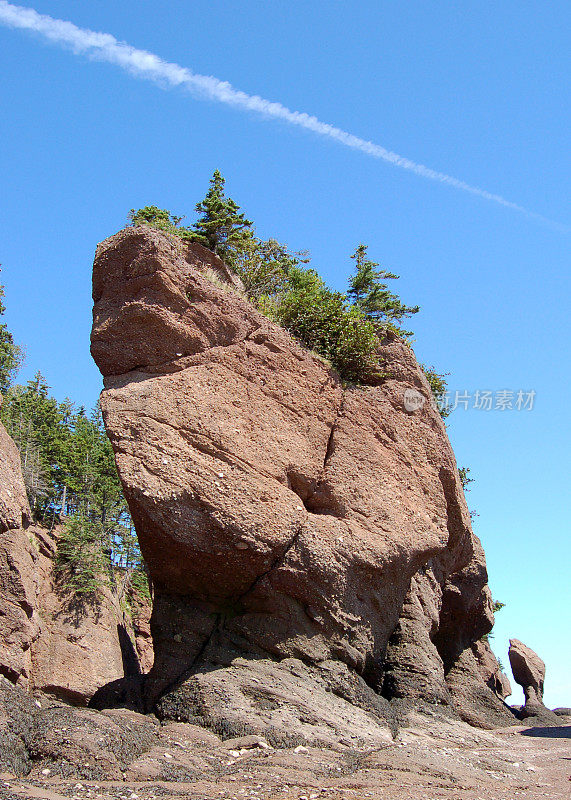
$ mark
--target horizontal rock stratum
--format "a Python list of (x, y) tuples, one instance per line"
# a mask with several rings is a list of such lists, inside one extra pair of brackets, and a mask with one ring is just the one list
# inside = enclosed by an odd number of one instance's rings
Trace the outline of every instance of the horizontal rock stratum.
[[(483, 550), (472, 530), (457, 468), (442, 420), (430, 401), (431, 391), (411, 349), (393, 334), (381, 344), (386, 379), (378, 386), (345, 387), (333, 370), (251, 306), (226, 266), (210, 252), (145, 226), (123, 230), (98, 246), (94, 267), (94, 320), (91, 352), (104, 376), (103, 415), (154, 590), (152, 629), (156, 662), (143, 687), (147, 705), (167, 717), (203, 722), (221, 732), (279, 734), (280, 727), (307, 739), (328, 737), (338, 726), (363, 739), (363, 727), (393, 698), (446, 705), (480, 726), (508, 724), (514, 719), (494, 690), (488, 663), (483, 674), (481, 637), (492, 628), (493, 617)], [(425, 398), (413, 412), (404, 407), (404, 394), (408, 388)]]

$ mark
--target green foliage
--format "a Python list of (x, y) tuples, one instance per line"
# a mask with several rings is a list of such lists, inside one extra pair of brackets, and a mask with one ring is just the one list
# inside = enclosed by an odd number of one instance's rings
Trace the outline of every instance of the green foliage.
[(451, 411), (446, 401), (447, 385), (446, 376), (450, 373), (438, 373), (434, 366), (428, 366), (421, 364), (421, 367), (427, 379), (430, 386), (435, 403), (442, 418), (448, 417)]
[[(398, 275), (382, 270), (376, 270), (379, 264), (368, 259), (367, 254), (368, 247), (360, 243), (352, 257), (355, 261), (355, 272), (349, 281), (348, 298), (366, 317), (374, 322), (378, 331), (382, 333), (384, 327), (388, 325), (398, 328), (402, 318), (411, 316), (419, 311), (419, 306), (409, 307), (403, 304), (398, 297), (388, 289), (385, 281), (391, 279), (398, 279)], [(412, 332), (399, 329), (401, 337), (412, 337)]]
[(131, 581), (131, 586), (134, 591), (149, 600), (151, 600), (151, 595), (148, 576), (143, 570), (140, 569), (132, 573), (130, 581)]
[(286, 247), (273, 239), (263, 241), (251, 236), (244, 240), (240, 249), (236, 252), (233, 266), (235, 271), (242, 281), (249, 298), (258, 307), (262, 307), (269, 298), (275, 298), (287, 292), (290, 271), (302, 263), (307, 263), (308, 259), (301, 253), (290, 253)]
[[(492, 601), (492, 609), (495, 614), (501, 610), (505, 605), (504, 603), (497, 601)], [(488, 633), (481, 637), (483, 641), (487, 643), (495, 637), (492, 631)], [(497, 659), (502, 672), (504, 670), (501, 660)]]
[(95, 594), (102, 585), (109, 585), (109, 569), (110, 563), (105, 552), (106, 533), (103, 524), (84, 514), (84, 512), (66, 520), (63, 531), (58, 538), (56, 560), (56, 571), (65, 589), (71, 590), (77, 594)]
[(146, 225), (171, 233), (182, 236), (188, 233), (186, 228), (179, 227), (183, 217), (178, 217), (173, 215), (167, 210), (161, 209), (156, 206), (147, 206), (138, 210), (132, 209), (129, 213), (128, 218), (133, 226)]
[(225, 180), (217, 169), (213, 175), (206, 197), (195, 207), (199, 218), (188, 228), (179, 227), (180, 218), (153, 205), (130, 213), (132, 224), (148, 224), (206, 246), (224, 260), (242, 280), (248, 297), (259, 310), (284, 327), (302, 343), (329, 362), (339, 373), (342, 379), (351, 383), (377, 383), (383, 376), (379, 355), (380, 339), (389, 328), (404, 338), (412, 335), (400, 327), (401, 320), (418, 312), (418, 306), (407, 307), (388, 288), (385, 281), (399, 277), (378, 268), (378, 264), (367, 259), (367, 247), (361, 243), (352, 257), (355, 261), (355, 273), (351, 278), (347, 295), (329, 289), (315, 271), (304, 266), (309, 260), (305, 253), (294, 253), (274, 239), (263, 241), (255, 236), (252, 222), (247, 220), (237, 204), (224, 193)]
[(469, 467), (462, 467), (458, 469), (458, 470), (462, 487), (463, 487), (464, 491), (469, 491), (468, 486), (470, 483), (475, 482), (473, 478), (469, 477), (470, 469)]
[(254, 242), (252, 223), (247, 220), (234, 200), (226, 196), (224, 191), (225, 181), (219, 171), (215, 169), (206, 197), (195, 206), (199, 217), (190, 228), (180, 226), (183, 217), (173, 215), (170, 211), (153, 206), (147, 206), (138, 210), (132, 209), (127, 217), (134, 226), (147, 225), (178, 236), (184, 240), (202, 244), (224, 260), (228, 265), (233, 266), (238, 258), (243, 259), (246, 252), (258, 245), (270, 243)]
[(5, 426), (19, 448), (24, 478), (30, 504), (36, 521), (50, 526), (59, 521), (64, 522), (64, 530), (58, 542), (58, 568), (65, 587), (84, 594), (93, 592), (95, 587), (111, 581), (114, 566), (136, 571), (142, 570), (142, 559), (117, 472), (112, 449), (105, 432), (100, 409), (96, 407), (89, 417), (83, 408), (76, 409), (69, 399), (59, 404), (49, 393), (49, 387), (40, 373), (25, 386), (11, 386), (6, 395), (0, 413)]
[(306, 346), (330, 361), (345, 381), (360, 383), (373, 382), (381, 378), (381, 371), (377, 354), (379, 342), (373, 323), (357, 308), (348, 304), (344, 295), (330, 290), (315, 271), (295, 266), (289, 269), (286, 290), (273, 299), (273, 303), (266, 302), (264, 311)]
[[(23, 360), (23, 354), (20, 348), (15, 344), (11, 333), (9, 332), (5, 323), (0, 322), (0, 393), (4, 394), (8, 389)], [(4, 314), (6, 309), (3, 302), (4, 294), (4, 288), (0, 284), (0, 319)]]
[(233, 265), (237, 254), (243, 250), (249, 243), (253, 235), (252, 230), (252, 222), (248, 221), (236, 203), (225, 195), (224, 190), (225, 180), (217, 169), (215, 170), (206, 196), (196, 207), (199, 217), (192, 227), (190, 239), (205, 246), (221, 258), (229, 265)]
[(65, 421), (70, 409), (69, 402), (60, 404), (48, 394), (49, 387), (41, 374), (37, 373), (35, 377), (24, 386), (18, 385), (10, 387), (6, 394), (0, 411), (0, 415), (8, 432), (15, 441), (20, 451), (23, 474), (31, 507), (37, 519), (41, 519), (45, 511), (61, 487), (65, 470), (64, 464), (70, 441), (70, 432)]

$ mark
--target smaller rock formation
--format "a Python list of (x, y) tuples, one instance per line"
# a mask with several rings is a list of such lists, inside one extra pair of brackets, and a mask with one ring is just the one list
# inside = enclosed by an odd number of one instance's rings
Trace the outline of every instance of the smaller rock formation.
[(101, 685), (128, 675), (137, 675), (150, 669), (153, 659), (149, 623), (151, 609), (146, 597), (137, 596), (132, 618), (123, 608), (115, 592), (108, 588), (102, 589), (96, 602), (84, 601), (61, 585), (54, 567), (57, 545), (58, 527), (53, 532), (32, 523), (17, 447), (0, 423), (0, 675), (29, 692), (41, 692), (75, 704), (85, 705)]
[(545, 664), (536, 653), (520, 641), (516, 639), (510, 639), (509, 658), (515, 681), (524, 688), (525, 704), (543, 705), (543, 695), (545, 675)]
[[(41, 622), (41, 633), (31, 648), (33, 666), (28, 687), (74, 704), (85, 705), (102, 685), (123, 676), (139, 675), (143, 670), (138, 650), (139, 638), (135, 632), (130, 614), (123, 609), (116, 590), (103, 585), (95, 598), (85, 598), (63, 588), (54, 567), (57, 539), (41, 528), (34, 527), (30, 534), (34, 543), (39, 543), (39, 551), (36, 556), (35, 571), (37, 594), (34, 604)], [(145, 620), (141, 619), (141, 625), (147, 627), (151, 609), (147, 604)], [(137, 606), (137, 614), (141, 617), (141, 607)]]
[(528, 720), (529, 724), (558, 725), (558, 716), (546, 708), (543, 702), (543, 695), (546, 667), (541, 658), (530, 648), (517, 639), (510, 639), (509, 656), (510, 663), (515, 681), (524, 689), (525, 705), (519, 710), (518, 715), (522, 720)]

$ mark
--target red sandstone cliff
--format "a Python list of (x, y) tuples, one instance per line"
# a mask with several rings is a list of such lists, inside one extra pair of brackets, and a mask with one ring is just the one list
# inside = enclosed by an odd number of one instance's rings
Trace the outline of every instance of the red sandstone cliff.
[[(493, 623), (484, 554), (471, 526), (455, 461), (442, 421), (430, 402), (430, 389), (411, 349), (392, 335), (383, 343), (381, 354), (389, 377), (377, 387), (344, 387), (334, 372), (251, 306), (235, 285), (224, 285), (225, 266), (201, 247), (182, 245), (159, 231), (138, 227), (124, 230), (98, 246), (94, 268), (94, 321), (91, 351), (106, 380), (101, 402), (122, 482), (156, 592), (152, 623), (156, 660), (145, 686), (147, 703), (164, 715), (190, 719), (205, 713), (220, 726), (247, 717), (253, 731), (277, 725), (281, 714), (264, 712), (264, 705), (280, 704), (278, 685), (283, 676), (291, 688), (292, 663), (304, 665), (307, 680), (323, 681), (336, 671), (334, 692), (353, 702), (357, 684), (365, 694), (448, 705), (477, 725), (507, 724), (514, 718), (483, 679), (473, 648)], [(402, 400), (406, 389), (420, 391), (426, 402), (415, 412), (407, 411)], [(258, 668), (263, 702), (251, 703), (253, 670)], [(296, 723), (301, 722), (303, 701), (291, 702)], [(217, 686), (232, 702), (217, 703)], [(217, 272), (220, 280), (210, 281), (206, 267)]]

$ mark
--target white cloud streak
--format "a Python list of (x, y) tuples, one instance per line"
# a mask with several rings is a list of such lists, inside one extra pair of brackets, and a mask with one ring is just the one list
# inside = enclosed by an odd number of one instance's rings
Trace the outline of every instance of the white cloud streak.
[(335, 141), (347, 147), (411, 172), (417, 175), (455, 188), (516, 211), (563, 231), (569, 229), (500, 196), (413, 161), (370, 141), (365, 140), (306, 113), (292, 110), (278, 102), (273, 102), (256, 95), (250, 95), (235, 88), (229, 83), (213, 77), (194, 73), (190, 70), (175, 63), (166, 62), (153, 53), (137, 49), (107, 33), (100, 33), (78, 27), (72, 23), (40, 14), (33, 9), (19, 6), (0, 0), (0, 23), (11, 28), (34, 32), (50, 42), (69, 48), (77, 55), (83, 55), (116, 65), (135, 77), (155, 82), (163, 87), (185, 89), (199, 98), (218, 102), (285, 122)]

